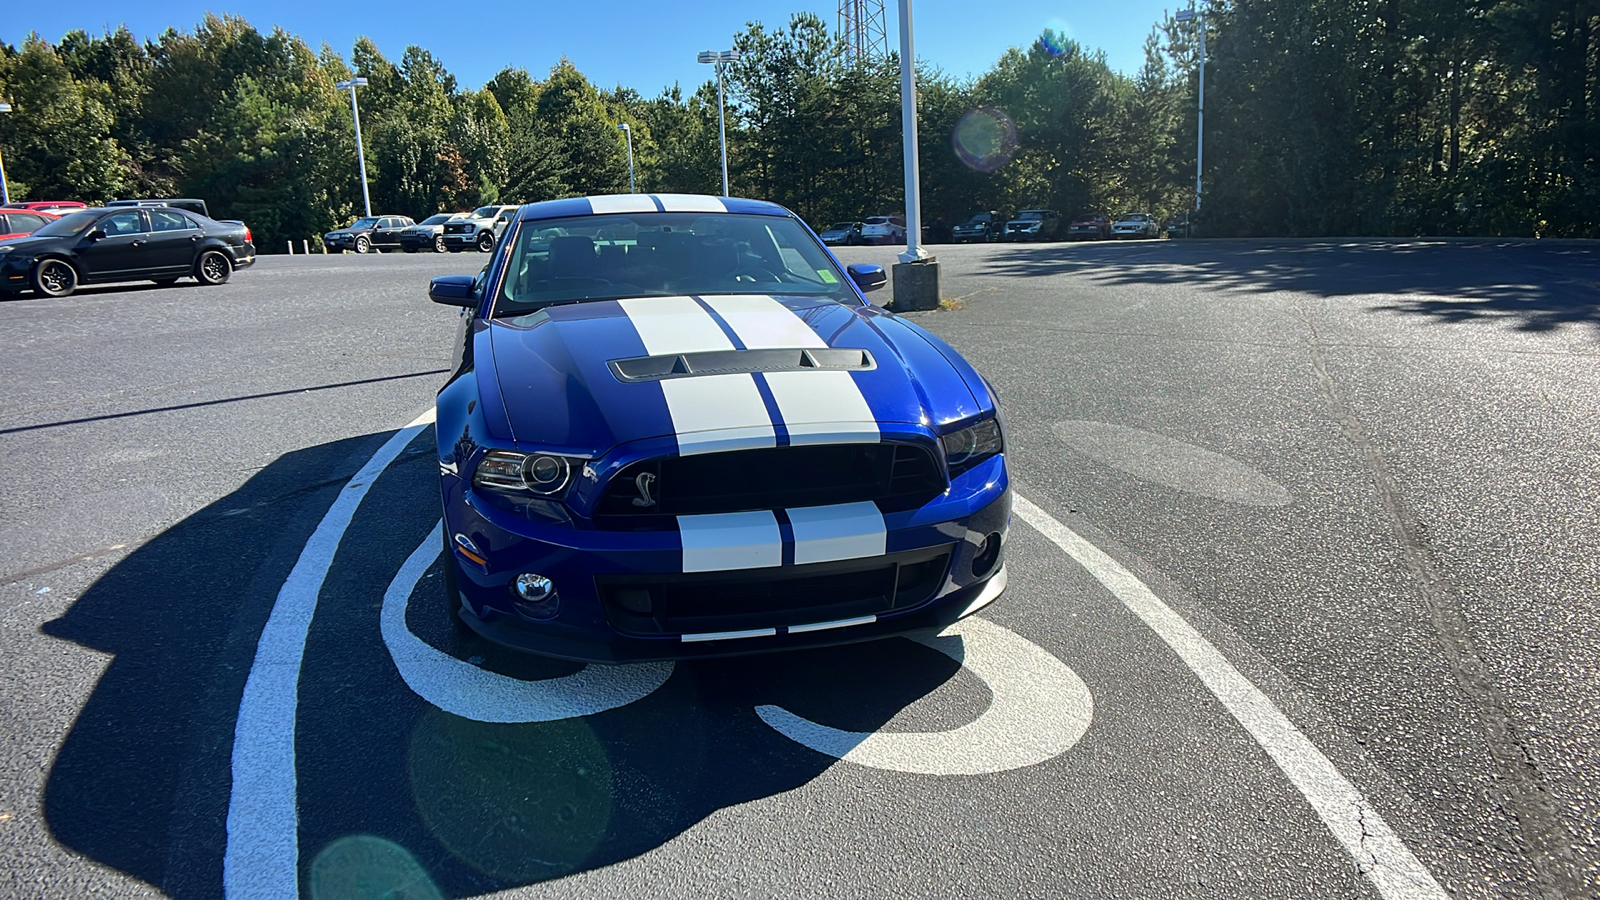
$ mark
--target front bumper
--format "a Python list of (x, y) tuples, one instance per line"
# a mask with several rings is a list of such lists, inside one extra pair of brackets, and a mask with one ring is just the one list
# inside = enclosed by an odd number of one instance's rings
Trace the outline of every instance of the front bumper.
[(347, 234), (343, 235), (325, 234), (323, 239), (325, 247), (330, 250), (351, 250), (355, 249), (355, 236)]
[(399, 236), (399, 244), (403, 250), (413, 250), (432, 249), (435, 242), (435, 234), (421, 234), (405, 232)]
[[(885, 514), (885, 555), (843, 561), (708, 573), (683, 573), (678, 531), (612, 532), (535, 522), (477, 497), (452, 475), (443, 477), (447, 535), (468, 535), (489, 564), (481, 566), (452, 551), (464, 620), (487, 639), (517, 650), (582, 661), (616, 663), (728, 656), (856, 642), (939, 629), (992, 600), (1004, 589), (1004, 543), (1011, 512), (1011, 498), (1003, 456), (995, 457), (954, 479), (948, 491), (919, 509)], [(658, 580), (732, 581), (719, 595), (733, 606), (705, 619), (706, 629), (667, 620), (648, 634), (636, 625), (641, 618), (617, 611), (615, 585)], [(866, 612), (843, 596), (820, 592), (800, 608), (758, 609), (772, 596), (806, 585), (829, 585), (878, 576), (886, 567), (894, 585), (875, 612)], [(553, 580), (560, 598), (556, 616), (536, 622), (519, 614), (511, 601), (510, 583), (520, 573), (538, 573)], [(928, 588), (900, 604), (899, 584), (914, 577)], [(997, 534), (1001, 553), (986, 565), (982, 555), (984, 540)], [(742, 606), (742, 592), (748, 590), (749, 607)]]
[(477, 232), (467, 234), (455, 233), (443, 233), (443, 240), (447, 248), (474, 249), (478, 246), (478, 236)]
[(18, 254), (13, 252), (0, 254), (0, 291), (11, 293), (21, 292), (30, 288), (29, 274), (36, 257), (31, 254)]

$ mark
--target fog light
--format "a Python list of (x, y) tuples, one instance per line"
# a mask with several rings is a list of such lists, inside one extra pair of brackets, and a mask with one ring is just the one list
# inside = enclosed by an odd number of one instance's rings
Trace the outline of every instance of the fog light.
[(992, 573), (998, 561), (1001, 547), (1001, 534), (992, 532), (979, 547), (973, 558), (972, 569), (974, 577), (981, 579), (986, 577)]
[(525, 573), (517, 576), (512, 583), (511, 590), (514, 605), (521, 614), (531, 619), (542, 620), (554, 617), (558, 609), (559, 597), (551, 579), (535, 573)]

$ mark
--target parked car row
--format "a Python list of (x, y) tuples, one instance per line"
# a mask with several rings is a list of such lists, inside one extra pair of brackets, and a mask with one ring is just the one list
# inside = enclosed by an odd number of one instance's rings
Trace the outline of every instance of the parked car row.
[(1006, 220), (995, 210), (974, 213), (949, 230), (949, 239), (955, 243), (1009, 241), (1042, 241), (1063, 239), (1071, 241), (1150, 237), (1160, 237), (1161, 229), (1157, 220), (1147, 213), (1131, 212), (1114, 219), (1102, 213), (1085, 213), (1074, 218), (1063, 228), (1060, 214), (1052, 209), (1037, 208), (1020, 210), (1012, 219)]
[(459, 252), (470, 249), (485, 252), (493, 249), (495, 242), (516, 213), (518, 205), (492, 205), (465, 212), (436, 214), (418, 222), (406, 216), (388, 215), (362, 217), (342, 228), (326, 233), (323, 238), (325, 247), (331, 251), (350, 251), (361, 253), (401, 250), (406, 251)]

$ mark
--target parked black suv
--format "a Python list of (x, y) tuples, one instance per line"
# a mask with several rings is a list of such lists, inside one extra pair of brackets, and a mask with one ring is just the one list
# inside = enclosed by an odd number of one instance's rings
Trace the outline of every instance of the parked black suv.
[(952, 239), (955, 243), (974, 242), (987, 242), (999, 240), (1003, 220), (998, 211), (991, 210), (973, 214), (952, 229)]

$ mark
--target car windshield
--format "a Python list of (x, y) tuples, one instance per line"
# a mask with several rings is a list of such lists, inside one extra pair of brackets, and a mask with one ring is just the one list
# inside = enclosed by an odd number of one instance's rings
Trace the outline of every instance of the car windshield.
[(834, 223), (828, 227), (827, 231), (847, 231), (853, 229), (854, 224), (849, 222), (845, 222), (841, 223)]
[(785, 217), (720, 213), (641, 213), (588, 216), (525, 222), (517, 231), (494, 307), (494, 317), (522, 315), (550, 305), (630, 297), (768, 293), (815, 295), (850, 302), (856, 297), (828, 252), (794, 220)]
[(418, 224), (426, 226), (443, 224), (452, 218), (452, 214), (437, 214), (427, 218)]
[(970, 225), (983, 224), (989, 222), (991, 217), (987, 214), (975, 214), (967, 219), (962, 224)]
[(1027, 221), (1031, 221), (1042, 220), (1044, 216), (1043, 211), (1033, 210), (1025, 210), (1018, 213), (1018, 220)]
[(472, 215), (476, 218), (490, 218), (496, 216), (501, 208), (498, 206), (487, 206), (476, 209)]
[(352, 229), (371, 228), (376, 226), (379, 219), (375, 217), (368, 217), (359, 219), (350, 224), (347, 228)]
[(99, 216), (95, 213), (90, 211), (83, 211), (70, 214), (48, 223), (33, 233), (34, 236), (45, 237), (61, 237), (74, 236), (82, 233), (99, 220)]

